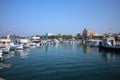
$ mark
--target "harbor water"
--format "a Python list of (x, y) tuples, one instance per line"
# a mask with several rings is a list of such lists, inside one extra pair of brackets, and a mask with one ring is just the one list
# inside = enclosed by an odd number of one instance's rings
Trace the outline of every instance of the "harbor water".
[(37, 47), (34, 47), (34, 46), (30, 48), (22, 50), (11, 51), (7, 54), (3, 54), (3, 60), (0, 61), (0, 78), (2, 78), (6, 80), (120, 80), (120, 53), (118, 53), (102, 51), (97, 48), (93, 47), (89, 47), (88, 45), (72, 44), (54, 44), (50, 45), (45, 45)]

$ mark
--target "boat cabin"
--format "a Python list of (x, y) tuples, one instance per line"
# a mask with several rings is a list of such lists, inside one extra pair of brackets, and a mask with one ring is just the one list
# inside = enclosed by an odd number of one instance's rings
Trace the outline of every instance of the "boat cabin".
[(109, 38), (104, 38), (102, 42), (103, 45), (110, 45), (115, 46), (116, 45), (115, 40), (115, 38), (111, 37)]
[(10, 45), (11, 40), (9, 39), (0, 39), (0, 47), (6, 47), (9, 43)]

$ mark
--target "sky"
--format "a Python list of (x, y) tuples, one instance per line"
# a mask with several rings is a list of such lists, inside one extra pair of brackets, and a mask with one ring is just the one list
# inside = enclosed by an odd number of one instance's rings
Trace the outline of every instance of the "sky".
[(0, 35), (5, 35), (8, 33), (19, 35), (42, 35), (47, 33), (51, 33), (60, 34), (58, 33), (67, 34), (72, 34), (83, 33), (81, 32), (85, 29), (84, 28), (90, 29), (102, 34), (107, 33), (119, 33), (120, 31), (120, 0), (0, 0)]

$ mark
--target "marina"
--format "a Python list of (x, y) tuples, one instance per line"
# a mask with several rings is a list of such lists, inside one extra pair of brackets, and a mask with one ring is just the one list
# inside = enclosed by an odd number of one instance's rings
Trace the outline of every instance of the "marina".
[(120, 80), (120, 21), (120, 0), (0, 0), (0, 80)]
[[(45, 44), (41, 46), (32, 46), (29, 48), (25, 48), (22, 50), (13, 50), (6, 54), (4, 54), (2, 55), (2, 59), (0, 63), (0, 77), (6, 80), (49, 80), (78, 80), (82, 79), (86, 80), (107, 79), (111, 80), (120, 79), (119, 77), (120, 69), (119, 70), (120, 64), (120, 54), (112, 52), (103, 51), (99, 51), (99, 48), (95, 47), (90, 47), (89, 45), (85, 44), (74, 44), (70, 43), (66, 42), (68, 43), (50, 44)], [(108, 75), (109, 73), (109, 77)]]

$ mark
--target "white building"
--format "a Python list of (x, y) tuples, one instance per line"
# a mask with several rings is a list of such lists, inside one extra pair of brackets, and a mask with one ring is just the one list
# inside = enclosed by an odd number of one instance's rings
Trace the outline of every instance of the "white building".
[(48, 36), (56, 35), (53, 33), (48, 33), (47, 32)]
[(35, 36), (31, 38), (34, 40), (40, 39), (40, 37), (37, 37)]

